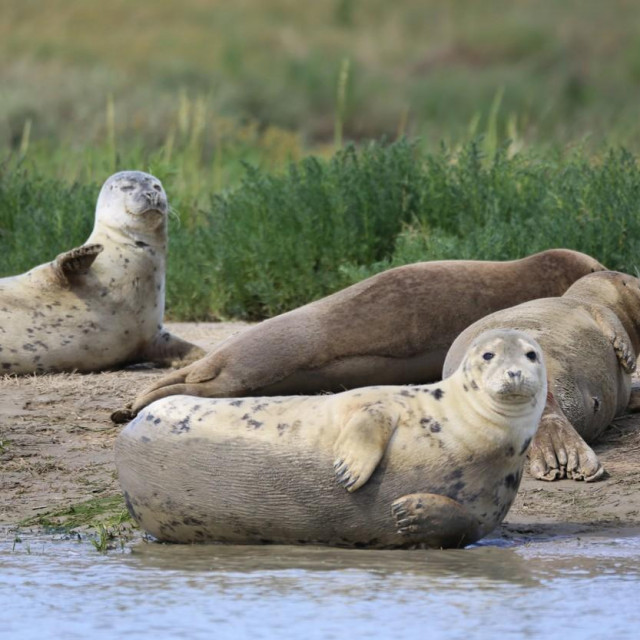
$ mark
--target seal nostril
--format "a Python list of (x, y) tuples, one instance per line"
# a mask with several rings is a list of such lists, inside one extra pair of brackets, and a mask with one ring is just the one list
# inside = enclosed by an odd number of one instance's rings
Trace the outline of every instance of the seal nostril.
[(508, 369), (507, 374), (510, 378), (517, 378), (521, 377), (521, 371), (519, 370), (513, 371), (515, 370), (509, 370)]

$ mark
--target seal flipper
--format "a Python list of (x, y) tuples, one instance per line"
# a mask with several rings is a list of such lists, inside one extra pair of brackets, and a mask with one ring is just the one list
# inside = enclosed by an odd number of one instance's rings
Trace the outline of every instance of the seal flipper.
[(579, 434), (565, 415), (553, 394), (548, 393), (547, 402), (539, 426), (528, 453), (531, 474), (537, 479), (551, 481), (567, 477), (571, 479), (591, 482), (599, 479), (603, 475), (604, 470), (596, 455)]
[(630, 396), (628, 404), (626, 409), (629, 413), (633, 413), (640, 412), (640, 385), (637, 383), (632, 383)]
[(163, 366), (169, 366), (178, 367), (190, 364), (201, 358), (206, 354), (205, 350), (198, 346), (182, 339), (170, 333), (167, 329), (161, 328), (155, 335), (152, 340), (144, 349), (140, 356), (140, 360), (151, 362)]
[(337, 481), (350, 492), (354, 492), (368, 481), (383, 456), (396, 425), (396, 420), (388, 413), (380, 409), (369, 406), (355, 413), (344, 426), (334, 446), (335, 461), (334, 466)]
[(630, 337), (618, 317), (611, 310), (604, 308), (599, 309), (593, 313), (593, 317), (606, 338), (611, 342), (620, 365), (625, 372), (629, 374), (633, 373), (636, 368), (636, 356), (634, 352)]
[(52, 263), (51, 266), (58, 280), (68, 285), (71, 277), (86, 275), (99, 253), (103, 251), (104, 247), (100, 244), (89, 244), (80, 246), (58, 255)]
[(446, 496), (428, 493), (415, 493), (403, 496), (394, 501), (391, 506), (391, 511), (399, 534), (406, 538), (407, 543), (424, 544), (430, 547), (441, 548), (462, 547), (472, 543), (481, 537), (479, 522), (462, 504)]

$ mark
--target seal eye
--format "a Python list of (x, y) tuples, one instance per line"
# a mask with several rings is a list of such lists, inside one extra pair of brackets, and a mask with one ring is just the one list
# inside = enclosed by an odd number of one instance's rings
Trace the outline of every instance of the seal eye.
[(162, 190), (162, 188), (157, 184), (153, 185), (153, 187), (156, 191), (161, 192)]
[(494, 353), (490, 352), (485, 352), (482, 357), (485, 361), (489, 361), (494, 358)]
[(537, 359), (537, 355), (535, 351), (530, 351), (525, 354), (528, 359), (533, 362), (535, 362)]

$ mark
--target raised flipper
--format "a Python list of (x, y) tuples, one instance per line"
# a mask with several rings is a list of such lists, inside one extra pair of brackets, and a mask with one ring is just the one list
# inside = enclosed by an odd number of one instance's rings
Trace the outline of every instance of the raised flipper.
[(165, 366), (180, 367), (190, 364), (201, 358), (206, 354), (205, 350), (200, 347), (182, 339), (172, 334), (166, 329), (160, 329), (156, 334), (153, 339), (145, 348), (141, 356), (142, 360)]
[(547, 403), (539, 426), (528, 453), (530, 464), (530, 473), (537, 479), (549, 481), (565, 478), (590, 482), (600, 479), (605, 472), (596, 455), (574, 428), (565, 415), (554, 396), (549, 393), (547, 399)]
[(103, 245), (99, 244), (90, 244), (78, 247), (66, 252), (59, 254), (52, 263), (52, 268), (57, 279), (62, 283), (68, 285), (74, 276), (79, 276), (86, 275), (99, 253), (103, 251)]
[(350, 492), (354, 492), (367, 482), (382, 458), (396, 425), (396, 420), (388, 413), (376, 406), (370, 406), (360, 410), (352, 416), (343, 428), (334, 446), (335, 459), (334, 466), (337, 481)]
[(440, 548), (462, 547), (478, 540), (481, 536), (479, 521), (464, 506), (452, 499), (442, 495), (427, 493), (416, 493), (403, 496), (392, 503), (391, 512), (397, 527), (397, 532), (405, 538), (408, 544), (424, 544), (429, 547)]
[(619, 319), (613, 312), (605, 308), (597, 309), (593, 314), (594, 319), (605, 336), (611, 343), (621, 367), (626, 373), (630, 374), (634, 372), (636, 368), (636, 357), (631, 340), (627, 332)]

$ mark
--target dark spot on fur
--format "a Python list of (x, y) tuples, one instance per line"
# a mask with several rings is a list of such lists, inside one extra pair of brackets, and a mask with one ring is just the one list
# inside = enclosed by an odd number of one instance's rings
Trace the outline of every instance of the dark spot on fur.
[(415, 397), (415, 394), (410, 392), (409, 390), (403, 389), (400, 393), (400, 395), (404, 397), (408, 397), (412, 398)]
[(598, 412), (600, 408), (600, 400), (596, 397), (592, 397), (594, 403), (593, 408), (593, 410), (594, 414)]
[(426, 429), (430, 422), (431, 422), (431, 418), (429, 417), (425, 417), (420, 420), (420, 424), (423, 429)]
[(285, 430), (289, 428), (290, 425), (286, 423), (279, 423), (277, 426), (278, 434), (281, 436), (284, 432)]
[(146, 436), (143, 436), (140, 438), (141, 442), (147, 443), (151, 441), (151, 439), (150, 438)]
[(449, 482), (455, 480), (462, 478), (463, 474), (463, 471), (460, 467), (444, 476), (445, 481)]
[(190, 416), (186, 416), (185, 418), (177, 422), (175, 426), (171, 429), (171, 433), (178, 434), (186, 433), (190, 431)]
[(505, 486), (509, 489), (516, 490), (519, 484), (520, 480), (520, 473), (510, 473), (504, 478), (504, 482)]
[(523, 444), (523, 445), (519, 453), (519, 455), (523, 455), (531, 442), (531, 438), (527, 438)]
[(240, 407), (243, 403), (245, 401), (241, 400), (234, 400), (229, 403), (231, 405), (229, 406)]
[(470, 383), (471, 388), (474, 390), (478, 390), (479, 388), (477, 384), (473, 379)]
[(467, 391), (469, 390), (466, 384), (463, 384), (463, 389), (465, 392), (469, 392)]
[(513, 457), (515, 454), (515, 450), (513, 446), (509, 446), (506, 451), (506, 456), (509, 457)]
[(441, 431), (441, 426), (438, 422), (434, 421), (433, 424), (430, 425), (430, 429), (432, 433), (436, 433)]
[(444, 395), (444, 391), (439, 388), (434, 389), (436, 390), (431, 391), (431, 395), (433, 396), (435, 400), (440, 400)]
[(31, 352), (36, 351), (36, 347), (32, 344), (31, 343), (27, 343), (22, 346), (23, 350)]
[(264, 423), (253, 419), (251, 419), (247, 421), (248, 426), (253, 427), (251, 428), (257, 429), (263, 426)]
[(146, 417), (146, 421), (152, 421), (154, 419), (154, 415), (149, 413), (148, 413)]
[(161, 419), (160, 418), (156, 418), (154, 421), (154, 424), (157, 425), (161, 422)]

